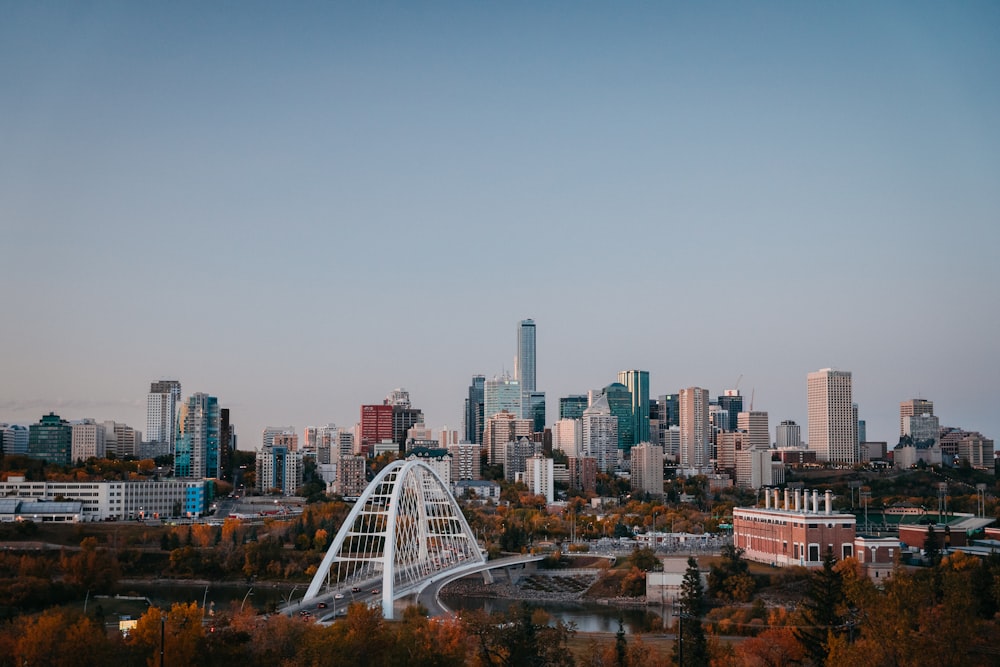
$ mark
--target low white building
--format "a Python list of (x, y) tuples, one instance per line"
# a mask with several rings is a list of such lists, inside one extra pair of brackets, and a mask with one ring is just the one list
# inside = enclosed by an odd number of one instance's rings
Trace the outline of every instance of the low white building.
[(553, 459), (545, 457), (539, 453), (526, 460), (525, 465), (524, 480), (530, 492), (543, 496), (547, 503), (552, 503), (554, 499), (554, 464)]
[(11, 477), (5, 482), (0, 482), (0, 495), (10, 499), (45, 501), (79, 502), (81, 506), (81, 521), (121, 520), (147, 518), (179, 518), (204, 516), (210, 494), (211, 480), (151, 480), (84, 482), (30, 482), (21, 477)]

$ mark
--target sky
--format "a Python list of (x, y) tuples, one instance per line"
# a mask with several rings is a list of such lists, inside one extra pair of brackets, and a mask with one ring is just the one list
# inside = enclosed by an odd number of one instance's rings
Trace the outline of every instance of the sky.
[(154, 379), (180, 379), (184, 393), (209, 392), (231, 411), (241, 450), (258, 447), (264, 425), (354, 425), (362, 403), (379, 403), (395, 387), (405, 387), (431, 427), (459, 430), (470, 377), (513, 371), (518, 321), (537, 322), (537, 388), (547, 392), (549, 423), (558, 417), (558, 397), (606, 386), (625, 368), (648, 369), (653, 396), (699, 385), (715, 396), (737, 385), (774, 424), (793, 418), (806, 429), (806, 374), (827, 367), (853, 372), (854, 399), (872, 440), (898, 441), (898, 403), (916, 397), (932, 400), (941, 422), (1000, 438), (995, 392), (1000, 376), (1000, 4), (921, 2), (471, 2), (0, 2), (0, 421), (32, 423), (51, 410), (67, 419), (115, 419), (145, 430), (145, 395)]

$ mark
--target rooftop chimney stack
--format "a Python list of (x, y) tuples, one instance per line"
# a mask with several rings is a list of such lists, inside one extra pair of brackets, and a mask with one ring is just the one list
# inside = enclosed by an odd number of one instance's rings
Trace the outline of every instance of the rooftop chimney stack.
[(825, 515), (832, 515), (832, 490), (825, 490)]

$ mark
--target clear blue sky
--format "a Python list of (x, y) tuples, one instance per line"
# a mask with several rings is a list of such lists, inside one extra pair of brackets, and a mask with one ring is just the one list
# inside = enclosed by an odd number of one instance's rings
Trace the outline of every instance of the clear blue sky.
[(869, 438), (895, 441), (900, 400), (931, 398), (942, 423), (1000, 436), (995, 386), (1000, 382), (1000, 5), (994, 2), (498, 3), (0, 2), (0, 420), (29, 423), (52, 409), (66, 418), (117, 419), (145, 429), (145, 394), (152, 379), (179, 378), (186, 393), (208, 391), (232, 409), (243, 449), (254, 448), (264, 424), (353, 425), (361, 403), (379, 402), (393, 387), (406, 387), (431, 426), (458, 428), (469, 377), (513, 368), (517, 320), (531, 316), (538, 324), (538, 380), (554, 420), (559, 396), (604, 386), (623, 368), (649, 369), (654, 395), (698, 384), (715, 396), (736, 383), (775, 424), (790, 417), (806, 427), (806, 373), (826, 366), (850, 371)]

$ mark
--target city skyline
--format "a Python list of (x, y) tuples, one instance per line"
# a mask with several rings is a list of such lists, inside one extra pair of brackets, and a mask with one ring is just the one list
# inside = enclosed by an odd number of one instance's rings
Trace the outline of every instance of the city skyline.
[(871, 440), (898, 440), (900, 402), (916, 398), (932, 400), (941, 424), (1000, 435), (992, 394), (1000, 369), (996, 343), (1000, 183), (1000, 8), (992, 3), (805, 6), (793, 2), (698, 5), (392, 6), (241, 4), (239, 8), (182, 3), (71, 6), (7, 3), (0, 10), (0, 220), (6, 251), (0, 266), (0, 298), (6, 307), (0, 334), (0, 420), (28, 424), (53, 411), (65, 419), (116, 420), (144, 430), (149, 382), (177, 378), (187, 397), (202, 391), (230, 410), (242, 450), (256, 448), (266, 424), (354, 426), (360, 408), (403, 386), (432, 427), (459, 430), (470, 378), (514, 371), (516, 323), (531, 317), (539, 328), (534, 359), (551, 426), (561, 398), (608, 385), (627, 369), (648, 370), (651, 398), (697, 385), (714, 397), (735, 386), (776, 424), (789, 418), (806, 427), (806, 374), (827, 366), (853, 373), (853, 397)]

